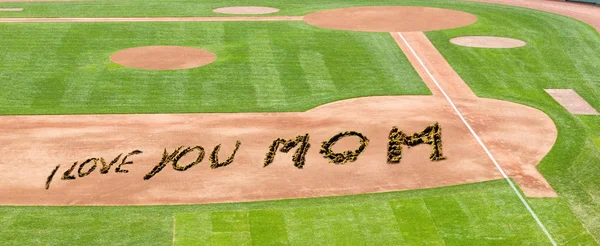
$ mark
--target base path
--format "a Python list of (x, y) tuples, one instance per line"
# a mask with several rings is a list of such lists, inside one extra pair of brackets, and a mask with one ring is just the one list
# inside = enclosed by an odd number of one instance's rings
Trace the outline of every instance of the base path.
[(0, 23), (43, 23), (48, 22), (52, 23), (69, 22), (213, 22), (246, 21), (303, 21), (303, 16), (271, 16), (267, 17), (239, 16), (240, 17), (235, 16), (233, 17), (137, 17), (115, 18), (0, 18)]
[(600, 115), (600, 113), (595, 110), (590, 104), (575, 91), (571, 89), (545, 89), (546, 92), (551, 96), (568, 111), (572, 114), (581, 115)]
[[(428, 39), (423, 32), (406, 32), (401, 34), (412, 47), (419, 57), (430, 70), (433, 76), (438, 79), (441, 83), (440, 85), (444, 91), (453, 97), (468, 99), (476, 99), (477, 97), (470, 88), (455, 71)], [(413, 55), (406, 44), (401, 39), (398, 32), (390, 33), (401, 49), (430, 90), (434, 96), (442, 96), (441, 92), (418, 62), (417, 58)]]

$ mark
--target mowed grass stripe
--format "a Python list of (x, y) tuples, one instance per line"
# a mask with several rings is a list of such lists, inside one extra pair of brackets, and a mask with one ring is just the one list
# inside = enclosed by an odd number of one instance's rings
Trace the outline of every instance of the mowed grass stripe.
[(287, 103), (286, 94), (284, 93), (283, 86), (281, 82), (280, 74), (277, 68), (276, 59), (273, 58), (280, 54), (278, 54), (270, 39), (271, 37), (268, 29), (255, 29), (248, 38), (248, 47), (250, 55), (253, 59), (249, 62), (252, 64), (251, 69), (251, 76), (249, 79), (248, 83), (255, 86), (257, 106), (261, 108), (277, 105), (276, 107), (287, 108)]
[(284, 212), (279, 210), (249, 210), (250, 230), (253, 245), (289, 245), (288, 234), (285, 219)]
[(401, 233), (408, 244), (414, 245), (418, 244), (427, 245), (444, 245), (443, 239), (434, 223), (430, 213), (422, 199), (411, 199), (391, 201), (390, 205), (394, 213)]
[(211, 213), (179, 213), (174, 215), (174, 230), (174, 240), (173, 238), (174, 245), (210, 245), (212, 232), (212, 224)]
[[(547, 245), (547, 239), (537, 230), (537, 226), (503, 180), (467, 185), (421, 190), (310, 199), (298, 199), (242, 203), (172, 206), (79, 207), (75, 206), (57, 207), (0, 207), (0, 241), (8, 245), (30, 245), (35, 244), (70, 245), (93, 244), (112, 245), (116, 244), (135, 245), (172, 245), (174, 232), (176, 245), (209, 245), (215, 242), (225, 242), (252, 243), (266, 241), (286, 241), (291, 245), (323, 245), (332, 242), (372, 245), (419, 245), (423, 242), (428, 242), (432, 245), (447, 244), (463, 244), (475, 242), (479, 244), (498, 244), (497, 238), (487, 238), (486, 227), (472, 226), (479, 223), (472, 211), (487, 209), (489, 203), (464, 204), (466, 200), (490, 199), (499, 209), (495, 212), (490, 212), (485, 221), (503, 228), (511, 228), (510, 232), (502, 242), (516, 242), (520, 244)], [(574, 243), (592, 239), (572, 213), (564, 208), (569, 206), (561, 199), (555, 199), (553, 204), (546, 203), (546, 199), (533, 199), (532, 207), (542, 214), (556, 213), (556, 210), (567, 211), (550, 217), (540, 217), (548, 226), (559, 243), (569, 240)], [(441, 237), (457, 231), (459, 225), (446, 227), (456, 211), (455, 207), (470, 211), (472, 217), (467, 216), (462, 225), (470, 228), (473, 234)], [(453, 197), (463, 205), (445, 209), (443, 200), (445, 196)]]
[(392, 245), (405, 244), (407, 242), (403, 236), (402, 231), (398, 231), (399, 226), (397, 220), (396, 222), (397, 217), (388, 202), (379, 202), (377, 203), (363, 203), (352, 206), (352, 212), (353, 210), (355, 220), (353, 222), (359, 225), (360, 229), (365, 245), (373, 244), (384, 245)]
[[(499, 189), (494, 192), (470, 192), (453, 194), (445, 196), (427, 195), (419, 197), (401, 196), (394, 200), (382, 201), (357, 201), (351, 205), (319, 202), (308, 206), (283, 206), (279, 208), (267, 209), (229, 210), (198, 213), (178, 213), (177, 218), (184, 216), (197, 217), (193, 219), (177, 220), (175, 228), (183, 231), (174, 233), (187, 239), (193, 237), (199, 239), (191, 244), (182, 243), (177, 245), (241, 244), (245, 245), (428, 245), (546, 245), (548, 240), (508, 187), (503, 186), (498, 181)], [(572, 214), (556, 214), (549, 218), (542, 218), (554, 228), (553, 233), (563, 235), (556, 238), (560, 242), (589, 242), (594, 239), (584, 232)], [(558, 199), (552, 206), (537, 208), (542, 210), (558, 208), (563, 211), (566, 204)], [(185, 228), (197, 228), (210, 222), (212, 230), (204, 229), (189, 230)], [(185, 236), (185, 233), (203, 233), (208, 235)], [(534, 199), (534, 206), (543, 199)], [(176, 238), (176, 242), (186, 241)]]

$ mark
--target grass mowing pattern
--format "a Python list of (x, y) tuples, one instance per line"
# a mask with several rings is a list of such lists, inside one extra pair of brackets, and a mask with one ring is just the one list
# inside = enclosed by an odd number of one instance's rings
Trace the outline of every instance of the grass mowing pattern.
[[(501, 180), (468, 185), (431, 189), (338, 197), (208, 205), (117, 207), (0, 207), (1, 222), (0, 239), (4, 244), (30, 245), (34, 244), (71, 245), (167, 245), (173, 242), (177, 245), (371, 245), (513, 245), (517, 244), (547, 245), (547, 239), (509, 187)], [(566, 213), (551, 217), (541, 217), (545, 222), (551, 225), (550, 229), (560, 242), (570, 240), (589, 244), (593, 240), (561, 199), (552, 199), (553, 205), (545, 207), (535, 206), (544, 214), (555, 214), (556, 208)]]
[[(303, 111), (330, 102), (349, 98), (379, 95), (430, 94), (429, 92), (389, 34), (356, 33), (325, 30), (310, 26), (302, 22), (212, 23), (74, 23), (0, 24), (0, 47), (4, 48), (0, 56), (0, 114), (157, 113), (206, 112), (266, 112)], [(128, 68), (112, 63), (109, 58), (111, 54), (121, 49), (151, 45), (180, 45), (205, 49), (217, 54), (217, 62), (195, 69), (171, 71), (151, 71)]]
[[(537, 11), (475, 3), (428, 1), (370, 1), (368, 5), (428, 5), (468, 11), (477, 15), (480, 21), (471, 27), (438, 32), (429, 32), (428, 36), (456, 70), (479, 96), (504, 99), (540, 108), (552, 117), (559, 128), (559, 139), (554, 149), (540, 165), (540, 169), (562, 198), (555, 199), (527, 199), (559, 244), (583, 245), (599, 244), (588, 232), (600, 239), (600, 166), (600, 153), (592, 139), (600, 135), (600, 119), (596, 116), (572, 116), (542, 91), (546, 88), (573, 88), (596, 109), (600, 107), (598, 63), (599, 35), (591, 27), (570, 19)], [(0, 240), (9, 244), (58, 243), (120, 243), (171, 244), (173, 219), (182, 225), (198, 223), (204, 225), (212, 224), (213, 211), (247, 211), (250, 220), (262, 210), (275, 214), (272, 219), (276, 225), (295, 222), (288, 220), (280, 221), (281, 216), (288, 216), (293, 205), (317, 208), (325, 207), (343, 215), (345, 210), (366, 203), (376, 207), (381, 202), (391, 204), (398, 200), (415, 199), (421, 191), (332, 198), (256, 203), (190, 206), (74, 208), (70, 207), (0, 207)], [(283, 9), (275, 15), (299, 15), (322, 9), (362, 5), (365, 1), (339, 0), (323, 4), (317, 1), (298, 0), (292, 4), (269, 0), (249, 0), (239, 3), (220, 1), (205, 3), (189, 0), (173, 2), (147, 0), (131, 1), (104, 1), (89, 3), (0, 3), (2, 7), (26, 7), (24, 12), (0, 13), (1, 17), (22, 16), (165, 16), (216, 15), (207, 9), (229, 5), (266, 5)], [(2, 113), (37, 113), (29, 107), (15, 108), (15, 105), (36, 105), (41, 113), (57, 113), (61, 111), (75, 112), (88, 95), (95, 95), (95, 99), (106, 97), (112, 98), (113, 110), (139, 104), (141, 98), (111, 95), (115, 90), (128, 88), (120, 84), (104, 84), (99, 91), (78, 82), (79, 89), (73, 90), (80, 99), (71, 105), (48, 107), (42, 103), (54, 101), (39, 97), (48, 87), (40, 86), (32, 88), (14, 75), (18, 68), (9, 72), (3, 66), (0, 72), (1, 89)], [(468, 237), (473, 230), (481, 235), (498, 228), (484, 225), (481, 229), (468, 229), (478, 224), (469, 219), (458, 219), (454, 224), (466, 230), (436, 229), (439, 223), (429, 221), (415, 212), (415, 219), (423, 223), (411, 223), (409, 217), (402, 232), (403, 242), (412, 243), (404, 237), (404, 232), (421, 231), (431, 232), (435, 229), (446, 244), (465, 244), (482, 237)], [(447, 43), (450, 38), (464, 35), (493, 35), (519, 38), (530, 44), (522, 49), (490, 50), (459, 47)], [(31, 32), (21, 24), (0, 24), (1, 44), (14, 46), (14, 39), (27, 39), (14, 34), (26, 34), (29, 39), (51, 27), (46, 24), (28, 24)], [(67, 45), (81, 37), (73, 24), (57, 24), (52, 33), (62, 33), (64, 38), (36, 45), (41, 46), (59, 45), (62, 55), (78, 47)], [(443, 201), (463, 194), (471, 188), (497, 196), (498, 190), (487, 185), (479, 184), (431, 190), (425, 192), (441, 191), (436, 195)], [(21, 71), (28, 64), (35, 64), (37, 59), (56, 58), (59, 54), (48, 53), (43, 57), (29, 51), (33, 47), (24, 45), (20, 55), (35, 59), (16, 59), (16, 55), (8, 56), (8, 49), (1, 52), (2, 64), (7, 60), (18, 60)], [(182, 244), (191, 237), (197, 237), (201, 240), (214, 240), (212, 227), (204, 233), (195, 233), (196, 227), (177, 226), (175, 232)], [(266, 40), (250, 40), (229, 36), (221, 46), (210, 47), (219, 55), (219, 49), (235, 46), (244, 51), (244, 42), (256, 42), (266, 46), (279, 38), (273, 36)], [(157, 84), (165, 88), (145, 96), (158, 97), (165, 91), (190, 88), (172, 84), (190, 75), (175, 75), (178, 80), (171, 80), (168, 76), (160, 77)], [(328, 68), (325, 57), (321, 55), (322, 64), (317, 59), (311, 73), (302, 74), (311, 80), (325, 79), (333, 66)], [(284, 233), (281, 228), (270, 234), (261, 229), (253, 234), (251, 226), (250, 238), (257, 241), (273, 239), (282, 242)], [(346, 39), (356, 34), (321, 30), (297, 22), (299, 29), (311, 30), (302, 38), (309, 38), (316, 32), (325, 32)], [(504, 214), (508, 220), (529, 216), (521, 206), (498, 206), (518, 212)], [(169, 39), (171, 35), (148, 28), (150, 44)], [(118, 74), (123, 81), (146, 81), (156, 75)], [(203, 97), (203, 105), (217, 105), (213, 111), (221, 110), (219, 103), (229, 103), (217, 97)], [(513, 237), (509, 242), (547, 245), (547, 241)], [(355, 224), (335, 234), (335, 238), (351, 235), (363, 224)], [(84, 61), (96, 53), (90, 51), (87, 55), (71, 56), (82, 60), (73, 63), (87, 66), (94, 60)], [(298, 56), (299, 67), (310, 65), (314, 62), (307, 53)], [(435, 242), (440, 241), (437, 236), (427, 233), (414, 239)], [(267, 33), (285, 32), (288, 27), (277, 24), (280, 28), (263, 27)], [(108, 64), (101, 64), (86, 69), (99, 71), (116, 68)], [(74, 74), (50, 76), (48, 81), (64, 81)], [(35, 89), (33, 97), (20, 97), (5, 92), (8, 88), (20, 95), (27, 95), (29, 89)], [(312, 231), (321, 233), (318, 229), (336, 227), (323, 220)], [(440, 214), (453, 218), (458, 210), (442, 209)], [(399, 236), (381, 236), (377, 243), (383, 244)], [(514, 197), (507, 196), (495, 202), (510, 205)], [(94, 24), (86, 24), (86, 34), (94, 36)], [(169, 93), (180, 102), (190, 95)], [(388, 214), (380, 217), (367, 216), (373, 221), (390, 219)], [(573, 216), (571, 209), (587, 228), (585, 230)], [(494, 217), (481, 213), (476, 217), (487, 218), (495, 222)], [(488, 238), (480, 244), (495, 244), (494, 238)], [(308, 105), (305, 98), (297, 97), (299, 105)], [(20, 99), (26, 99), (38, 104), (20, 104)], [(227, 88), (213, 84), (202, 89)], [(180, 24), (168, 23), (169, 27), (183, 29)], [(264, 71), (275, 71), (272, 62)], [(102, 110), (87, 104), (86, 110)], [(322, 55), (325, 50), (315, 50), (312, 54)], [(219, 236), (217, 240), (228, 240), (233, 237)], [(156, 84), (144, 84), (142, 88), (156, 86)], [(331, 214), (325, 214), (325, 218), (338, 218)], [(370, 41), (363, 41), (363, 46), (369, 47)], [(539, 231), (534, 231), (534, 238), (539, 238)], [(235, 108), (230, 111), (240, 111), (248, 108)], [(519, 221), (513, 226), (526, 226)], [(401, 70), (397, 64), (389, 68)], [(288, 234), (288, 243), (295, 237)], [(264, 29), (255, 35), (265, 35)], [(234, 62), (240, 56), (228, 58)], [(446, 227), (453, 224), (438, 222)], [(199, 110), (197, 105), (188, 111)], [(247, 68), (247, 64), (240, 62), (240, 66)], [(120, 35), (128, 36), (125, 29)], [(124, 40), (133, 44), (137, 40)], [(239, 241), (248, 237), (238, 236)], [(26, 44), (36, 43), (28, 39)], [(86, 82), (90, 77), (81, 77)], [(409, 205), (401, 209), (412, 209)], [(392, 45), (390, 39), (385, 44)], [(492, 183), (499, 186), (505, 183)]]
[[(436, 32), (431, 32), (427, 35), (444, 56), (478, 96), (507, 100), (535, 107), (544, 111), (553, 119), (559, 130), (558, 140), (550, 153), (538, 166), (544, 176), (561, 196), (565, 198), (597, 242), (600, 238), (600, 170), (600, 150), (594, 146), (594, 138), (600, 135), (600, 116), (575, 116), (570, 114), (543, 90), (550, 88), (570, 88), (578, 93), (596, 109), (600, 109), (600, 57), (592, 54), (600, 53), (600, 36), (593, 28), (573, 19), (538, 11), (488, 5), (461, 8), (479, 16), (479, 22), (466, 28)], [(514, 49), (483, 49), (463, 47), (450, 44), (448, 40), (456, 36), (486, 35), (516, 38), (528, 42), (527, 46)]]

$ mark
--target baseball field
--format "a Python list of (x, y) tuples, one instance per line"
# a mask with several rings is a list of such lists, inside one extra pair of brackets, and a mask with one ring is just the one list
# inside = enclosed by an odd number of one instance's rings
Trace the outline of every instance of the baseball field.
[(96, 0), (82, 1), (0, 0), (0, 245), (600, 245), (600, 6), (548, 0), (423, 1), (419, 0), (301, 0), (293, 1), (257, 0)]

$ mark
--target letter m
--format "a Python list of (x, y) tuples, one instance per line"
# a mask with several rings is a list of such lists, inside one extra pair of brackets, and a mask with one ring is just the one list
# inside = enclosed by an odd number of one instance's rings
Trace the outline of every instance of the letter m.
[(400, 162), (402, 158), (402, 149), (404, 145), (411, 147), (421, 144), (428, 144), (432, 146), (432, 151), (430, 156), (430, 160), (435, 161), (446, 159), (443, 155), (442, 149), (441, 128), (438, 123), (434, 123), (423, 130), (423, 131), (407, 135), (396, 127), (393, 127), (389, 135), (387, 161), (391, 164), (395, 164)]

